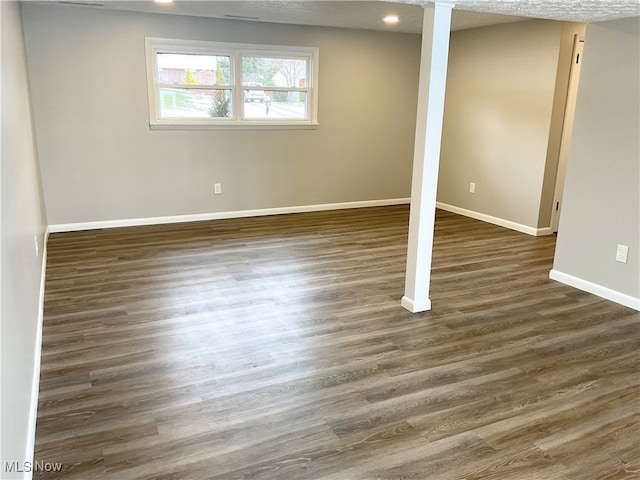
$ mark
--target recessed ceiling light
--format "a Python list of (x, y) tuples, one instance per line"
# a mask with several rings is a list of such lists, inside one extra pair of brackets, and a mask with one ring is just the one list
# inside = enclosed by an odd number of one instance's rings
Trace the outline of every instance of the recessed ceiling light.
[(155, 3), (160, 4), (172, 4), (173, 2), (173, 0), (154, 0)]
[(391, 25), (396, 24), (399, 22), (399, 17), (396, 15), (391, 14), (393, 15), (388, 15), (382, 19), (387, 24)]

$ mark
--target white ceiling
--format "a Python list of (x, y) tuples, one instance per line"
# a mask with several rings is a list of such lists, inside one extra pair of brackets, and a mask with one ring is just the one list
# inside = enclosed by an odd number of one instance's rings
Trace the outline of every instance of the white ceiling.
[[(177, 0), (171, 5), (156, 5), (153, 1), (69, 0), (56, 3), (73, 6), (84, 3), (85, 7), (183, 15), (192, 16), (240, 19), (254, 21), (392, 31), (410, 33), (420, 33), (422, 24), (422, 6), (434, 3), (423, 0), (364, 1), (358, 0), (263, 0), (259, 1), (243, 0), (210, 1), (204, 0)], [(452, 18), (452, 29), (457, 30), (535, 18), (584, 22), (592, 22), (620, 18), (640, 16), (640, 0), (451, 0), (455, 5)], [(388, 13), (395, 13), (401, 18), (398, 26), (390, 27), (382, 23), (382, 18)]]

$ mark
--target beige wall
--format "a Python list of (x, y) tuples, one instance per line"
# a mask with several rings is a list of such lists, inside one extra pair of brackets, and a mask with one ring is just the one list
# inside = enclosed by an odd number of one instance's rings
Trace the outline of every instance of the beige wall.
[[(399, 198), (409, 197), (415, 124), (420, 45), (420, 36), (149, 14), (126, 13), (74, 7), (26, 5), (23, 9), (38, 142), (48, 215), (51, 225), (72, 223)], [(315, 130), (177, 130), (169, 131), (149, 130), (144, 45), (144, 36), (251, 43), (316, 46), (320, 49), (319, 127)], [(213, 183), (222, 182), (223, 195), (213, 196)]]
[[(563, 24), (559, 22), (536, 20), (460, 31), (452, 33), (445, 110), (442, 152), (437, 200), (442, 203), (529, 227), (547, 226), (538, 223), (545, 172)], [(469, 194), (469, 182), (476, 183), (476, 194)]]
[[(559, 228), (554, 270), (585, 282), (640, 300), (640, 112), (640, 19), (636, 18), (587, 25), (583, 63), (576, 107), (573, 139), (569, 156), (564, 196), (564, 205)], [(629, 246), (628, 264), (624, 264), (614, 261), (618, 243)]]
[[(34, 142), (20, 8), (18, 2), (0, 2), (1, 32), (1, 96), (2, 100), (1, 167), (1, 319), (1, 471), (0, 478), (23, 477), (5, 472), (5, 462), (19, 462), (21, 466), (32, 458), (24, 458), (34, 433), (29, 424), (31, 414), (34, 365), (40, 361), (37, 357), (40, 288), (43, 257), (42, 250), (47, 221), (44, 212), (40, 183), (40, 176)], [(34, 237), (38, 241), (40, 249), (39, 256), (35, 255)]]

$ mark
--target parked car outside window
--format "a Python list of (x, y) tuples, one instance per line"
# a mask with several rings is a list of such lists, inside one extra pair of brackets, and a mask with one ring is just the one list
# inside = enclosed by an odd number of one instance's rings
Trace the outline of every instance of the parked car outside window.
[[(245, 102), (253, 102), (257, 101), (262, 103), (265, 102), (266, 98), (265, 92), (262, 90), (244, 89), (244, 98)], [(262, 87), (262, 85), (258, 83), (249, 83), (244, 86), (258, 87)]]

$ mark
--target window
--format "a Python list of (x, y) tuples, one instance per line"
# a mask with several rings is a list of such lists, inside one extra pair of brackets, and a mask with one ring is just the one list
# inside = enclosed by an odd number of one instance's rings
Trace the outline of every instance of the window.
[(151, 128), (202, 127), (232, 127), (236, 126), (265, 127), (300, 127), (317, 125), (317, 99), (318, 49), (309, 47), (284, 47), (146, 38), (150, 122)]

